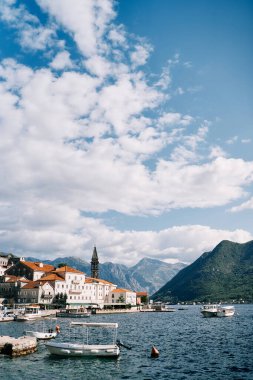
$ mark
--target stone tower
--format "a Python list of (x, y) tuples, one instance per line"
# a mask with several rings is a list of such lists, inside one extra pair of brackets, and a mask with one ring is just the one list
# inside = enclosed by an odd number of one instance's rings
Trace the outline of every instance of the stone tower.
[(97, 252), (96, 246), (94, 246), (91, 262), (91, 277), (94, 278), (99, 278), (99, 262)]

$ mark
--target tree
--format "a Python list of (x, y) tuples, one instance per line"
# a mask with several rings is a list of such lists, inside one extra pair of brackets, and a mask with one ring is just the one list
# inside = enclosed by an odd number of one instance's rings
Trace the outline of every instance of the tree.
[(67, 264), (63, 262), (58, 264), (58, 268), (64, 267), (68, 265)]

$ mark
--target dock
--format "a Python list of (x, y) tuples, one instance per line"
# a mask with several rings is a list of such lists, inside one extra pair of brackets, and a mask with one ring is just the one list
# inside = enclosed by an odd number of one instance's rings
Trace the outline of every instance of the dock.
[(7, 355), (12, 357), (16, 357), (26, 355), (35, 352), (37, 349), (37, 339), (34, 337), (27, 337), (23, 336), (18, 338), (14, 338), (9, 336), (0, 336), (0, 354), (3, 355)]

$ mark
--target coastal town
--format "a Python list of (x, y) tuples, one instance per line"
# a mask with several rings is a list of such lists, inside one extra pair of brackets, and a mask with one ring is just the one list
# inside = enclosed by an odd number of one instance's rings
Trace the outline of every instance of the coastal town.
[(147, 292), (137, 292), (133, 290), (119, 288), (118, 286), (104, 279), (99, 278), (99, 261), (96, 247), (94, 247), (91, 260), (91, 271), (90, 276), (74, 268), (63, 264), (56, 268), (54, 266), (38, 261), (34, 262), (28, 261), (23, 257), (13, 257), (13, 255), (0, 255), (0, 305), (7, 305), (10, 307), (21, 307), (29, 304), (38, 305), (43, 309), (52, 309), (56, 308), (77, 309), (81, 308), (97, 310), (109, 310), (113, 308), (135, 308), (143, 302), (147, 300)]

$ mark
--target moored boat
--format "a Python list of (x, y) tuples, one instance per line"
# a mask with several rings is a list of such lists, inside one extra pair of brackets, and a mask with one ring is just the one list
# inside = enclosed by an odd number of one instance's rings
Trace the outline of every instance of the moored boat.
[[(94, 323), (76, 322), (72, 322), (70, 326), (73, 327), (78, 327), (85, 328), (85, 334), (81, 336), (83, 336), (83, 341), (79, 343), (69, 342), (50, 342), (46, 344), (46, 348), (49, 350), (50, 354), (61, 356), (69, 356), (73, 357), (84, 356), (107, 357), (115, 357), (119, 356), (120, 352), (119, 346), (116, 342), (118, 323)], [(113, 331), (112, 343), (108, 344), (90, 344), (90, 337), (89, 330), (93, 328), (99, 328), (112, 329)], [(86, 337), (86, 343), (83, 342)]]
[(42, 310), (39, 309), (41, 308), (37, 305), (31, 305), (26, 307), (25, 307), (24, 311), (16, 315), (15, 318), (16, 321), (29, 321), (34, 320), (45, 317), (51, 314), (46, 311)]
[(7, 322), (12, 321), (14, 320), (14, 316), (13, 315), (9, 315), (5, 313), (1, 313), (0, 316), (0, 322)]
[(63, 310), (58, 311), (60, 312), (56, 312), (56, 317), (65, 318), (86, 318), (90, 317), (91, 313), (86, 310), (87, 309), (83, 310), (78, 309), (78, 310), (65, 309)]

